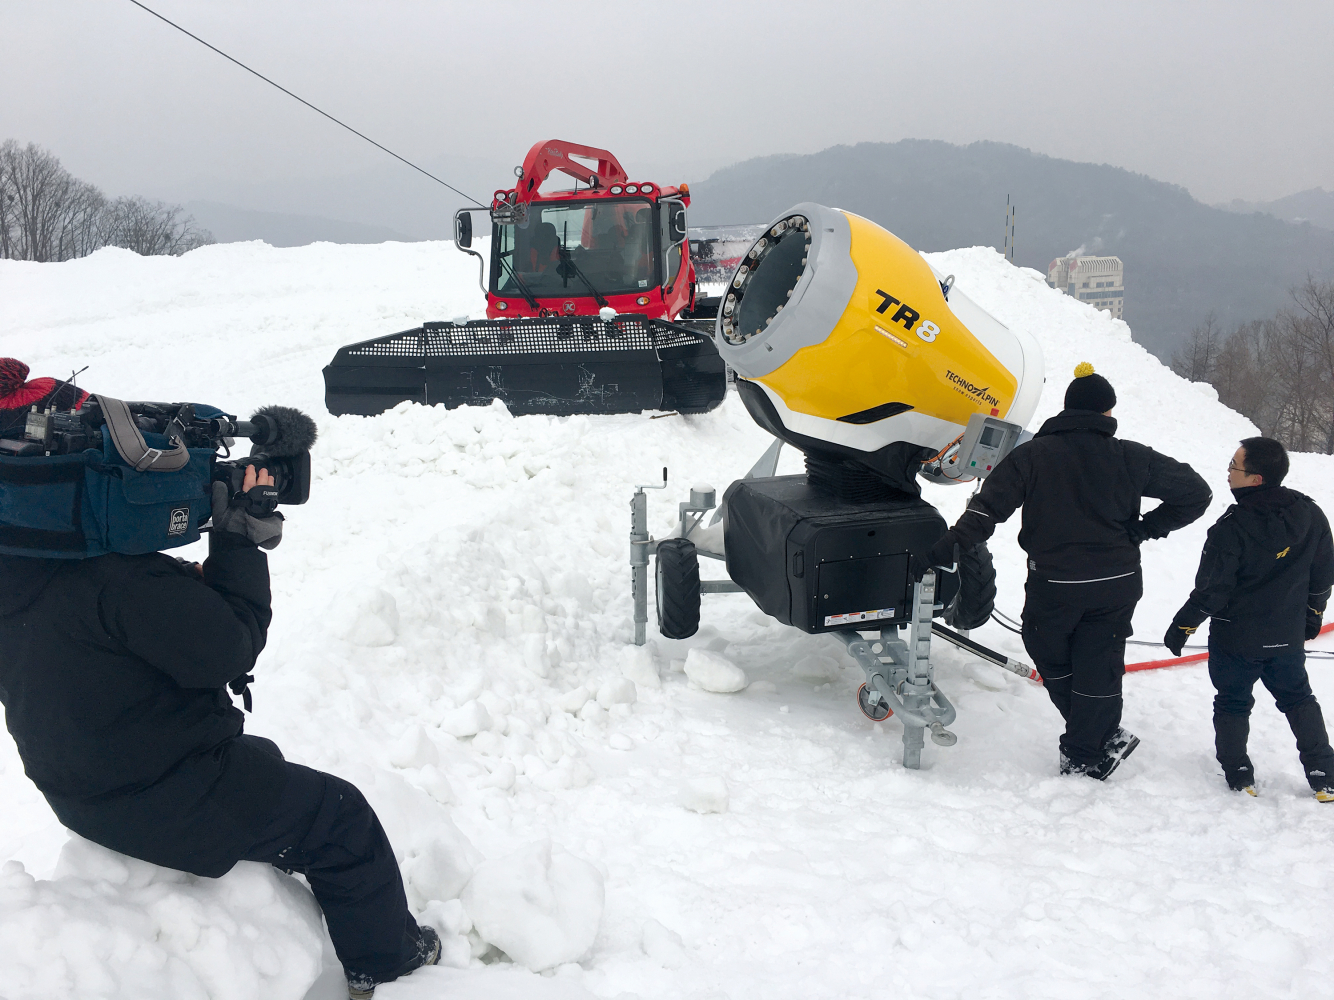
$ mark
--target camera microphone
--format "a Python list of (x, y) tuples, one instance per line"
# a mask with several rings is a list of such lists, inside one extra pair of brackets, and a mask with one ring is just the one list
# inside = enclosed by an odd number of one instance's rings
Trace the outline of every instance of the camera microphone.
[(261, 408), (254, 413), (250, 421), (236, 421), (236, 435), (250, 438), (254, 450), (273, 457), (295, 456), (310, 450), (317, 438), (317, 428), (314, 420), (298, 409), (279, 405), (269, 405)]

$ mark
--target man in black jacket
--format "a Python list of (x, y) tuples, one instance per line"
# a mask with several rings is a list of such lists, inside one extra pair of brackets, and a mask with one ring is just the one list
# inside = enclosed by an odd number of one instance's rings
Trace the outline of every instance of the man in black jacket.
[(62, 560), (0, 555), (0, 701), (27, 772), (67, 828), (105, 847), (152, 863), (209, 877), (220, 877), (242, 859), (304, 873), (322, 908), (353, 997), (370, 997), (376, 985), (438, 960), (439, 939), (433, 928), (419, 927), (410, 914), (395, 856), (376, 815), (353, 784), (285, 760), (272, 741), (243, 734), (243, 713), (233, 706), (224, 687), (243, 694), (271, 620), (268, 559), (258, 546), (273, 547), (281, 537), (272, 478), (249, 467), (241, 493), (229, 498), (224, 484), (215, 483), (209, 555), (201, 568), (159, 553)]
[[(1212, 498), (1206, 482), (1189, 467), (1136, 442), (1116, 439), (1116, 421), (1109, 415), (1117, 400), (1112, 386), (1087, 363), (1080, 364), (1065, 394), (1065, 410), (1045, 422), (1032, 440), (1017, 447), (995, 467), (954, 527), (932, 549), (933, 562), (952, 564), (956, 545), (965, 549), (984, 541), (1022, 505), (1023, 511), (1019, 542), (1029, 557), (1022, 631), (1025, 648), (1033, 659), (1049, 695), (1067, 723), (1060, 741), (1060, 773), (1078, 773), (1104, 780), (1140, 741), (1120, 728), (1125, 640), (1132, 634), (1131, 619), (1142, 590), (1139, 545), (1146, 538), (1160, 538), (1200, 517)], [(1145, 495), (1164, 502), (1141, 518), (1139, 505)]]
[(1334, 546), (1326, 516), (1309, 497), (1281, 486), (1290, 464), (1281, 442), (1262, 437), (1243, 439), (1228, 468), (1228, 483), (1237, 502), (1210, 528), (1192, 593), (1169, 627), (1164, 642), (1178, 656), (1187, 637), (1209, 617), (1209, 673), (1217, 692), (1213, 705), (1217, 756), (1230, 789), (1255, 795), (1253, 766), (1246, 752), (1254, 683), (1261, 679), (1289, 721), (1309, 784), (1321, 802), (1334, 802), (1334, 758), (1319, 705), (1311, 689), (1305, 666), (1304, 641), (1318, 636), (1334, 576)]

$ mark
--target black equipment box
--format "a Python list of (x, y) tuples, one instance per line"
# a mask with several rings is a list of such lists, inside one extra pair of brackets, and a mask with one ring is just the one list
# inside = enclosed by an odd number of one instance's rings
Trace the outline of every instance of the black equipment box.
[[(730, 485), (724, 496), (724, 533), (727, 573), (767, 615), (811, 633), (904, 624), (910, 621), (913, 584), (910, 556), (926, 564), (930, 548), (946, 532), (947, 524), (936, 508), (920, 498), (885, 499), (856, 503), (839, 500), (810, 486), (805, 475), (738, 480)], [(958, 574), (939, 574), (936, 603), (948, 605), (958, 591)]]

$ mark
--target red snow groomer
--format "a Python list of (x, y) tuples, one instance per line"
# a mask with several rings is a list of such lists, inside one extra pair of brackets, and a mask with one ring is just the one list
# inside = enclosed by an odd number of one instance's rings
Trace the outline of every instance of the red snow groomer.
[[(333, 413), (377, 414), (405, 400), (451, 407), (502, 400), (513, 414), (623, 413), (655, 408), (696, 414), (716, 407), (726, 393), (726, 369), (710, 337), (716, 301), (696, 303), (696, 277), (687, 239), (688, 188), (633, 181), (609, 151), (552, 139), (534, 145), (517, 171), (519, 184), (496, 192), (490, 206), (461, 208), (455, 215), (455, 245), (480, 260), (487, 319), (436, 323), (344, 347), (324, 370), (327, 408)], [(472, 213), (486, 211), (491, 218), (490, 265), (473, 247)], [(543, 193), (539, 188), (555, 171), (574, 178), (574, 189)]]

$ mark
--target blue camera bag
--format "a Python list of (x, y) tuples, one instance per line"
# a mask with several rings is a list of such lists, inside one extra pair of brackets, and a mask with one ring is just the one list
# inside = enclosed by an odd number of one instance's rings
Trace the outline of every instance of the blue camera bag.
[[(188, 544), (199, 539), (201, 526), (212, 516), (210, 491), (215, 450), (207, 448), (190, 448), (188, 462), (176, 471), (137, 471), (119, 454), (109, 434), (104, 434), (102, 447), (68, 455), (15, 457), (0, 454), (0, 554), (45, 558), (81, 559), (110, 553), (143, 554)], [(164, 449), (171, 446), (163, 434), (143, 433), (147, 446)]]

